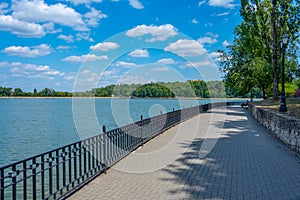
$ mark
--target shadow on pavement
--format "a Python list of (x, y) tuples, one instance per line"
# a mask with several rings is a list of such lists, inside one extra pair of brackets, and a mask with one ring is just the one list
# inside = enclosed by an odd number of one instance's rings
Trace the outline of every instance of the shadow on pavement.
[[(191, 143), (189, 142), (181, 144), (190, 149), (183, 156), (174, 163), (170, 165), (163, 170), (171, 174), (173, 178), (167, 179), (161, 179), (167, 182), (175, 182), (185, 187), (168, 191), (168, 192), (175, 195), (180, 193), (185, 192), (190, 199), (261, 199), (265, 198), (272, 199), (300, 199), (300, 159), (290, 150), (280, 143), (263, 128), (252, 119), (247, 110), (242, 110), (238, 108), (227, 109), (227, 115), (224, 124), (224, 130), (213, 149), (204, 159), (200, 159), (198, 155), (203, 139), (197, 138)], [(219, 127), (219, 124), (214, 125)]]

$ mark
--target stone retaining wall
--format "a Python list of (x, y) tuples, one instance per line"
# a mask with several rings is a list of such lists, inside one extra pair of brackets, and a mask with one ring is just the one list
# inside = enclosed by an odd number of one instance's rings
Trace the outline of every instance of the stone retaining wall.
[(249, 108), (251, 112), (255, 119), (274, 134), (275, 136), (292, 149), (300, 153), (300, 119), (293, 117), (287, 116), (267, 109), (259, 108), (253, 105), (249, 105)]

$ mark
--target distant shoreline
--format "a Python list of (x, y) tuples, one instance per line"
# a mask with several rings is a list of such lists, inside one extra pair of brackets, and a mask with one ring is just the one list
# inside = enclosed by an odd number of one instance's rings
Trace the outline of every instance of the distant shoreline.
[[(166, 99), (170, 100), (174, 99), (174, 100), (178, 99), (187, 100), (246, 100), (251, 98), (201, 98), (183, 97), (166, 98), (162, 97), (151, 98), (137, 97), (31, 97), (21, 96), (11, 97), (13, 96), (7, 97), (3, 97), (3, 95), (0, 99), (62, 99), (81, 98), (86, 98), (91, 99), (89, 98), (102, 99), (126, 99), (130, 98), (135, 99)], [(254, 98), (254, 100), (262, 100), (259, 98)]]

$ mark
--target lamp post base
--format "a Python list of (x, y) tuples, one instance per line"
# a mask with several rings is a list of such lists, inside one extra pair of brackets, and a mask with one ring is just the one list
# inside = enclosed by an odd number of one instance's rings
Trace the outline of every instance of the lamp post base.
[(279, 112), (287, 112), (286, 101), (286, 100), (285, 96), (281, 96), (281, 101), (279, 109)]

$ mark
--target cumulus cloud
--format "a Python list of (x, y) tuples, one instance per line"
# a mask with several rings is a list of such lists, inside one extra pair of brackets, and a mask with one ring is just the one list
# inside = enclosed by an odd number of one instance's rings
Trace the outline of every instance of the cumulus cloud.
[(74, 42), (74, 37), (71, 35), (62, 35), (62, 34), (57, 37), (57, 38), (67, 41), (69, 43)]
[(226, 47), (230, 45), (230, 44), (226, 39), (223, 43), (223, 46)]
[(94, 42), (93, 38), (90, 37), (90, 33), (88, 32), (81, 32), (76, 34), (76, 39), (77, 41), (84, 40), (91, 42)]
[(129, 3), (133, 8), (138, 9), (142, 9), (145, 7), (138, 1), (140, 0), (129, 0)]
[(157, 68), (152, 68), (151, 71), (162, 72), (169, 71), (169, 68), (167, 67), (155, 67)]
[(203, 47), (203, 45), (198, 42), (194, 40), (182, 39), (181, 39), (171, 44), (163, 50), (168, 51), (169, 51), (174, 53), (180, 56), (189, 57), (197, 56), (202, 55), (208, 51)]
[(66, 0), (66, 1), (71, 3), (75, 5), (84, 4), (100, 3), (103, 1), (101, 0)]
[(41, 44), (41, 45), (30, 47), (24, 46), (26, 47), (18, 46), (11, 46), (4, 49), (3, 52), (4, 52), (10, 55), (25, 57), (31, 57), (44, 56), (50, 54), (51, 52), (52, 51), (50, 46), (46, 44)]
[(0, 30), (4, 31), (8, 31), (12, 33), (21, 37), (25, 37), (40, 38), (44, 36), (46, 34), (44, 30), (43, 26), (40, 25), (35, 23), (29, 22), (19, 21), (21, 20), (16, 19), (11, 16), (7, 15), (0, 15)]
[(102, 42), (104, 43), (99, 43), (93, 46), (90, 46), (90, 50), (101, 51), (107, 51), (119, 48), (119, 45), (117, 43), (109, 42)]
[(128, 55), (132, 57), (137, 57), (142, 58), (145, 57), (143, 58), (148, 57), (149, 57), (149, 54), (147, 50), (142, 49), (139, 49), (135, 50), (129, 53)]
[(46, 4), (44, 1), (38, 0), (29, 1), (23, 0), (25, 1), (15, 1), (12, 5), (13, 12), (12, 15), (15, 18), (24, 21), (35, 23), (47, 22), (51, 22), (70, 27), (80, 31), (85, 31), (89, 30), (87, 26), (82, 19), (81, 14), (77, 12), (72, 8), (67, 6), (60, 3), (55, 4), (51, 5)]
[(198, 20), (194, 18), (193, 20), (192, 18), (192, 23), (194, 24), (198, 24), (200, 22)]
[(157, 61), (158, 64), (165, 64), (166, 65), (173, 64), (177, 63), (171, 58), (164, 58)]
[(152, 36), (152, 37), (153, 38), (145, 40), (148, 42), (163, 41), (164, 41), (173, 36), (177, 35), (177, 30), (173, 25), (169, 24), (165, 24), (165, 25), (156, 26), (152, 25), (149, 26), (145, 25), (140, 25), (126, 32), (126, 35), (130, 37), (140, 37), (148, 34)]
[(225, 12), (217, 14), (217, 16), (225, 16), (229, 15), (230, 12)]
[(234, 8), (238, 5), (237, 4), (233, 4), (234, 0), (209, 0), (208, 3), (210, 6), (221, 7), (233, 9)]
[(73, 47), (71, 46), (67, 46), (59, 45), (61, 46), (57, 46), (56, 49), (59, 50), (65, 50), (70, 49)]
[(3, 14), (9, 11), (7, 10), (8, 8), (8, 3), (2, 2), (4, 3), (0, 3), (0, 14)]
[(72, 62), (86, 62), (100, 60), (106, 60), (109, 58), (105, 55), (100, 56), (93, 54), (86, 54), (88, 55), (74, 56), (70, 56), (63, 59), (63, 61)]
[(91, 11), (87, 13), (84, 15), (85, 21), (87, 24), (93, 27), (97, 27), (101, 19), (107, 18), (107, 15), (102, 13), (101, 12), (101, 11), (94, 9), (96, 8), (91, 8)]
[(206, 0), (202, 0), (198, 2), (198, 7), (199, 7), (206, 3)]
[(187, 62), (185, 63), (181, 66), (179, 67), (183, 69), (188, 68), (196, 68), (211, 67), (216, 68), (216, 64), (211, 60), (207, 59), (208, 60), (204, 60), (200, 62)]
[(119, 67), (130, 68), (135, 67), (138, 65), (135, 63), (126, 62), (122, 61), (119, 61), (115, 63), (115, 66), (121, 66)]
[(201, 44), (206, 44), (204, 43), (211, 44), (217, 43), (217, 39), (205, 36), (200, 38), (199, 37), (198, 42)]
[(26, 64), (18, 62), (14, 62), (16, 63), (11, 63), (11, 68), (10, 72), (12, 76), (17, 77), (23, 77), (25, 76), (29, 78), (42, 78), (53, 79), (53, 76), (63, 76), (66, 74), (64, 73), (59, 71), (51, 68), (49, 66), (45, 65)]

